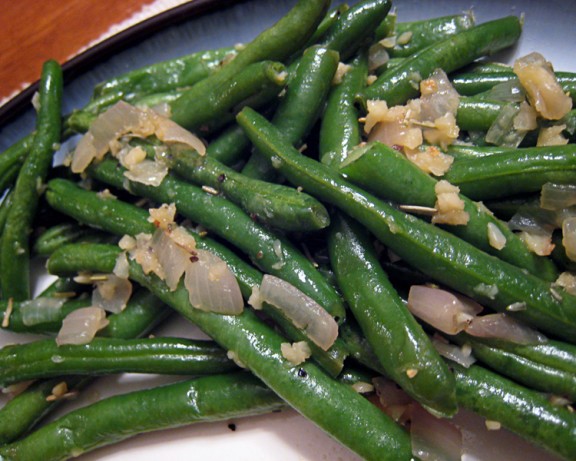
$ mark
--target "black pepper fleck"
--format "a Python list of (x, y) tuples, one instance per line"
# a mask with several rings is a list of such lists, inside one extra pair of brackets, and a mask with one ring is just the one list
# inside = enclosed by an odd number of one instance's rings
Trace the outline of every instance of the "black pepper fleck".
[(232, 431), (236, 431), (236, 424), (232, 423), (230, 423), (229, 425), (228, 423), (228, 428)]
[(307, 373), (303, 368), (299, 368), (298, 372), (298, 376), (302, 378), (306, 378), (308, 374)]

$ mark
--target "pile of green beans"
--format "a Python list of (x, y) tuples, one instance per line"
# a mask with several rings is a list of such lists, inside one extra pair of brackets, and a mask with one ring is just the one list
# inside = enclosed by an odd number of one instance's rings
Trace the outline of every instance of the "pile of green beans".
[[(522, 35), (522, 20), (514, 15), (478, 24), (469, 13), (408, 22), (395, 17), (390, 0), (360, 0), (331, 9), (329, 0), (298, 0), (287, 14), (248, 44), (203, 51), (140, 68), (97, 84), (87, 105), (62, 115), (62, 71), (57, 62), (47, 61), (41, 75), (36, 130), (0, 154), (0, 315), (4, 330), (43, 338), (0, 348), (0, 387), (34, 382), (0, 409), (0, 460), (65, 460), (141, 433), (200, 422), (221, 421), (292, 408), (363, 459), (371, 461), (414, 460), (409, 420), (391, 418), (375, 401), (379, 398), (371, 385), (376, 377), (393, 381), (410, 402), (448, 421), (461, 409), (470, 410), (563, 459), (576, 460), (576, 294), (557, 282), (573, 267), (556, 228), (554, 253), (537, 256), (506, 222), (525, 204), (531, 204), (545, 183), (576, 185), (575, 111), (563, 118), (565, 146), (536, 146), (537, 131), (528, 133), (519, 148), (487, 145), (486, 132), (509, 103), (495, 98), (494, 85), (518, 83), (511, 67), (488, 64), (485, 57), (514, 45)], [(86, 343), (60, 345), (54, 340), (67, 316), (92, 304), (93, 283), (117, 270), (123, 237), (154, 233), (160, 225), (150, 218), (148, 209), (174, 203), (177, 224), (195, 239), (197, 248), (218, 255), (236, 277), (245, 306), (239, 315), (226, 315), (193, 308), (184, 282), (173, 287), (129, 257), (125, 269), (134, 288), (124, 311), (107, 315), (108, 324)], [(390, 108), (420, 96), (418, 84), (438, 69), (444, 70), (460, 96), (455, 119), (460, 131), (457, 144), (441, 148), (454, 160), (442, 178), (423, 172), (395, 147), (368, 140), (362, 128), (371, 100), (384, 100)], [(92, 136), (93, 122), (118, 101), (148, 108), (163, 107), (171, 120), (203, 139), (207, 153), (176, 143), (162, 143), (160, 134), (121, 140), (148, 158), (163, 161), (169, 170), (158, 186), (127, 179), (125, 164), (107, 154), (78, 175), (51, 160), (60, 143), (76, 134)], [(547, 337), (537, 344), (517, 344), (504, 338), (478, 338), (466, 332), (448, 336), (412, 315), (406, 303), (409, 287), (424, 284), (444, 288), (480, 303), (487, 312), (502, 312)], [(267, 274), (283, 279), (324, 309), (338, 327), (338, 337), (326, 351), (314, 343), (308, 331), (268, 303), (253, 307), (256, 288)], [(67, 412), (65, 401), (100, 376), (123, 373), (173, 374), (177, 383), (119, 395)], [(466, 226), (436, 225), (429, 220), (440, 178), (457, 187), (470, 219)], [(168, 317), (192, 324), (211, 339), (155, 336), (158, 327)], [(464, 367), (435, 347), (438, 339), (470, 351), (476, 362)], [(41, 261), (56, 282), (33, 299), (35, 261)], [(296, 365), (284, 353), (286, 343), (307, 342), (310, 356)], [(560, 87), (576, 101), (576, 75), (559, 69), (555, 71)], [(495, 249), (486, 230), (493, 225), (506, 238), (505, 248)], [(385, 49), (390, 60), (374, 65), (374, 52)], [(65, 415), (48, 422), (44, 420), (58, 405)]]

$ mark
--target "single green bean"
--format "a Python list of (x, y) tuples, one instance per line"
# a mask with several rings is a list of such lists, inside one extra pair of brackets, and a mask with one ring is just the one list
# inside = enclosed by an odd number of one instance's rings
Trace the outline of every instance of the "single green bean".
[[(429, 207), (434, 207), (437, 197), (435, 190), (437, 180), (423, 171), (399, 152), (379, 142), (375, 142), (357, 150), (341, 167), (341, 172), (352, 182), (364, 187), (382, 199), (391, 200), (399, 204)], [(468, 213), (469, 219), (465, 225), (449, 225), (444, 228), (486, 252), (497, 256), (501, 259), (522, 268), (543, 279), (551, 282), (556, 280), (559, 274), (554, 264), (550, 259), (538, 256), (529, 250), (523, 241), (509, 229), (507, 223), (498, 220), (487, 210), (463, 195), (459, 194), (464, 203), (464, 212)], [(495, 226), (505, 239), (504, 248), (496, 248), (490, 241), (490, 226)]]
[(376, 40), (381, 40), (391, 35), (395, 36), (397, 41), (392, 48), (386, 49), (391, 57), (410, 57), (417, 52), (433, 43), (439, 42), (460, 32), (473, 28), (476, 23), (471, 12), (465, 13), (409, 22), (397, 22), (392, 30), (385, 24), (381, 24), (378, 29), (376, 35)]
[(321, 41), (322, 46), (339, 52), (342, 61), (345, 61), (352, 57), (361, 46), (371, 39), (377, 27), (384, 21), (390, 10), (392, 2), (389, 0), (360, 0), (342, 13), (337, 20), (326, 33), (323, 37)]
[(521, 24), (518, 17), (510, 16), (481, 24), (452, 36), (440, 42), (432, 44), (421, 50), (399, 65), (390, 69), (379, 76), (377, 80), (363, 91), (360, 99), (364, 102), (369, 99), (385, 99), (389, 106), (403, 104), (409, 99), (418, 96), (418, 83), (429, 76), (435, 69), (440, 68), (449, 73), (470, 63), (481, 56), (485, 56), (512, 45), (518, 40), (521, 32)]
[(111, 397), (72, 412), (45, 426), (22, 440), (0, 448), (0, 458), (6, 460), (41, 459), (45, 461), (62, 461), (90, 451), (98, 447), (114, 443), (138, 434), (155, 430), (177, 427), (198, 422), (217, 421), (266, 413), (283, 409), (284, 403), (256, 379), (246, 372), (224, 375), (215, 375)]
[(66, 223), (58, 224), (47, 229), (43, 232), (34, 240), (33, 249), (34, 254), (45, 257), (50, 255), (57, 248), (65, 244), (77, 241), (92, 242), (104, 242), (110, 239), (110, 235), (106, 234), (94, 229), (89, 229), (75, 223)]
[[(302, 414), (365, 459), (374, 461), (405, 460), (411, 457), (409, 436), (379, 410), (348, 386), (334, 380), (324, 373), (312, 362), (306, 362), (294, 367), (281, 354), (281, 344), (287, 341), (263, 322), (249, 309), (245, 309), (242, 314), (233, 316), (216, 314), (195, 309), (190, 305), (186, 289), (181, 286), (172, 291), (154, 275), (145, 275), (140, 267), (132, 261), (130, 265), (130, 278), (148, 289), (195, 324), (224, 348), (232, 354), (284, 400)], [(120, 248), (94, 244), (81, 245), (71, 244), (55, 252), (48, 261), (48, 270), (53, 273), (74, 273), (78, 271), (96, 271), (107, 272), (112, 270)]]
[(496, 155), (490, 155), (479, 158), (468, 158), (456, 159), (444, 176), (447, 181), (458, 186), (463, 194), (474, 200), (483, 200), (504, 198), (518, 194), (527, 194), (540, 191), (543, 184), (550, 182), (562, 184), (573, 183), (576, 177), (575, 171), (576, 161), (576, 145), (569, 144), (562, 146), (554, 146), (527, 148), (522, 148), (511, 151), (503, 151)]
[[(503, 71), (497, 71), (499, 72), (461, 73), (452, 77), (452, 83), (459, 94), (467, 96), (474, 96), (488, 91), (498, 84), (514, 82), (518, 81), (516, 74), (512, 71), (507, 72)], [(569, 93), (574, 102), (576, 98), (576, 74), (571, 72), (556, 72), (555, 74), (558, 82), (565, 93)]]
[(275, 159), (274, 164), (287, 179), (320, 199), (337, 207), (364, 225), (384, 244), (411, 265), (433, 278), (497, 310), (506, 311), (507, 306), (520, 302), (526, 304), (526, 309), (513, 313), (519, 318), (553, 335), (573, 342), (576, 337), (576, 297), (552, 288), (550, 284), (516, 267), (482, 251), (453, 235), (420, 219), (407, 215), (345, 180), (342, 176), (322, 164), (302, 155), (283, 140), (281, 136), (269, 122), (249, 108), (244, 108), (236, 118), (256, 146), (268, 156)]
[(456, 381), (457, 398), (460, 406), (468, 409), (492, 421), (500, 422), (502, 426), (523, 437), (535, 444), (564, 457), (568, 460), (576, 457), (576, 415), (565, 408), (555, 406), (549, 402), (547, 398), (539, 392), (528, 389), (484, 368), (474, 364), (467, 369), (453, 364)]
[(341, 83), (333, 87), (327, 99), (326, 106), (322, 117), (319, 138), (320, 162), (332, 166), (340, 164), (348, 155), (352, 148), (361, 143), (361, 129), (358, 121), (359, 111), (355, 104), (356, 95), (365, 85), (368, 69), (368, 60), (366, 54), (360, 54), (352, 63), (350, 68), (343, 77)]
[[(187, 112), (185, 126), (192, 131), (211, 132), (231, 121), (238, 107), (245, 105), (254, 105), (259, 106), (262, 101), (267, 102), (276, 97), (284, 87), (287, 75), (285, 67), (281, 63), (273, 61), (261, 61), (247, 66), (227, 81), (226, 86), (215, 88), (210, 92), (206, 92), (200, 97), (192, 99), (187, 99), (186, 108)], [(178, 117), (181, 101), (194, 87), (189, 90), (185, 91), (173, 101), (169, 102), (171, 117), (180, 124), (184, 123)]]
[(137, 373), (150, 373), (184, 375), (200, 375), (226, 372), (238, 368), (221, 348), (209, 341), (192, 340), (180, 338), (148, 338), (140, 339), (94, 338), (89, 343), (80, 345), (59, 345), (52, 339), (39, 340), (24, 344), (6, 346), (0, 349), (0, 382), (2, 386), (33, 379), (50, 378), (67, 375), (89, 375), (94, 376), (126, 372)]
[(458, 341), (470, 345), (475, 358), (494, 371), (532, 389), (566, 398), (573, 402), (576, 398), (576, 368), (570, 371), (562, 370), (550, 365), (533, 360), (491, 344), (486, 344), (481, 341), (467, 335)]
[(423, 405), (444, 416), (453, 416), (456, 412), (455, 384), (453, 376), (422, 328), (407, 309), (405, 304), (391, 284), (379, 263), (368, 234), (353, 221), (343, 216), (335, 216), (331, 226), (328, 242), (331, 262), (340, 288), (344, 295), (352, 312), (359, 323), (387, 375), (397, 383), (410, 395)]
[(494, 122), (500, 112), (508, 103), (473, 97), (467, 97), (463, 96), (460, 99), (456, 117), (456, 122), (460, 129), (466, 131), (475, 131), (486, 132)]
[(36, 125), (36, 131), (30, 153), (26, 158), (19, 175), (14, 189), (14, 193), (2, 237), (2, 247), (0, 253), (1, 266), (4, 270), (0, 273), (0, 283), (4, 297), (22, 300), (30, 297), (29, 238), (32, 224), (38, 204), (42, 184), (45, 180), (51, 163), (55, 147), (60, 140), (60, 131), (62, 87), (62, 69), (56, 61), (51, 60), (44, 63), (40, 85), (40, 105)]

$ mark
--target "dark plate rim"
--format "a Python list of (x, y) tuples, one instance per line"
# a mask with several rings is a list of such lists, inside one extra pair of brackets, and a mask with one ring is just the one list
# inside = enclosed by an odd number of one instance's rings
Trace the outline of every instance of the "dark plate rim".
[[(88, 70), (97, 63), (135, 44), (140, 40), (169, 27), (185, 22), (191, 19), (223, 9), (235, 4), (241, 3), (247, 0), (191, 0), (186, 3), (172, 8), (132, 26), (104, 40), (89, 48), (62, 64), (64, 83), (71, 81), (80, 74)], [(39, 79), (13, 97), (0, 107), (0, 126), (5, 125), (18, 117), (29, 107), (29, 103), (33, 95), (38, 89)]]

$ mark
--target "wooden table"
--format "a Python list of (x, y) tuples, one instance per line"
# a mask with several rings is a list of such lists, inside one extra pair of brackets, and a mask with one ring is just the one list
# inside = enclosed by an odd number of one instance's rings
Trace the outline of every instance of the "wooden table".
[(0, 105), (29, 84), (38, 80), (43, 62), (51, 57), (63, 63), (91, 44), (146, 18), (185, 2), (184, 0), (2, 0), (0, 4), (2, 11), (0, 15)]

